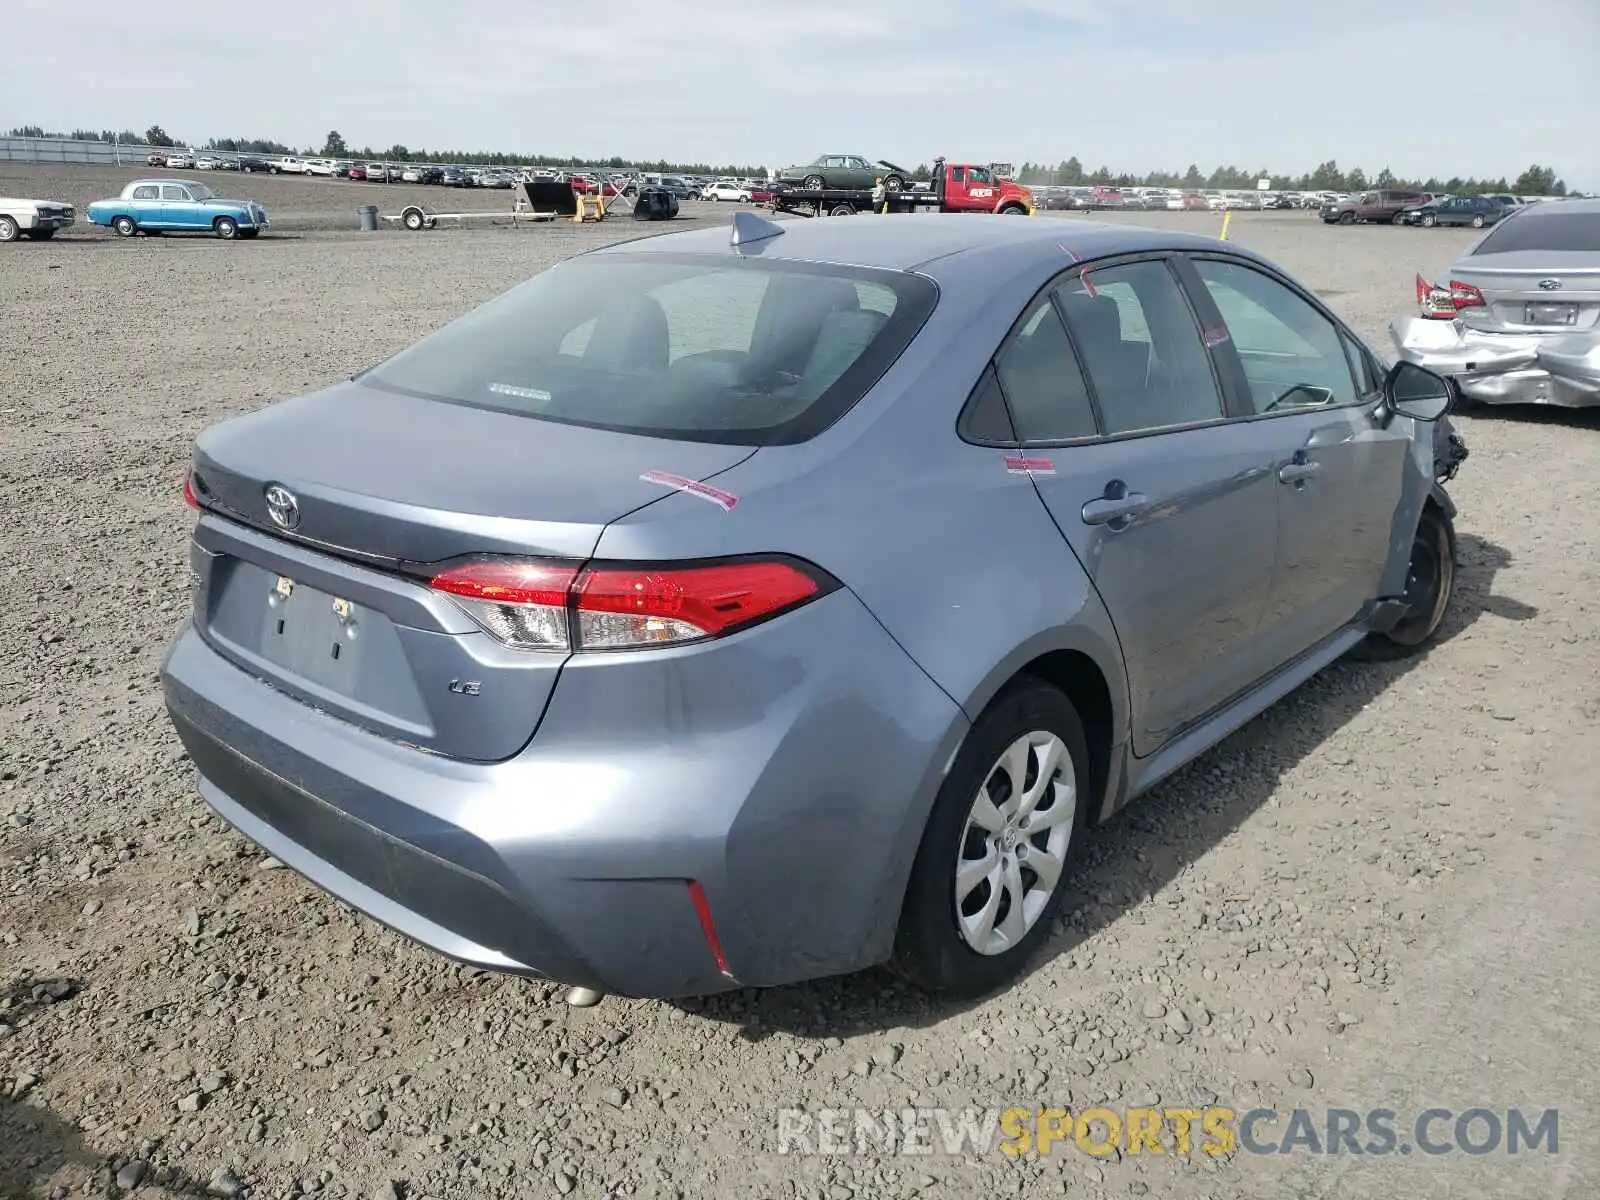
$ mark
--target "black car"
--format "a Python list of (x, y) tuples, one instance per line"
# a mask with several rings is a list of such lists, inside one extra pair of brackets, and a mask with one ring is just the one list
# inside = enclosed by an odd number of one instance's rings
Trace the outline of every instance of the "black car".
[(237, 169), (244, 173), (269, 173), (269, 164), (264, 156), (252, 154), (240, 154), (237, 161)]
[(1511, 210), (1495, 197), (1474, 195), (1470, 196), (1455, 196), (1433, 201), (1402, 214), (1402, 222), (1426, 227), (1443, 226), (1468, 226), (1480, 228), (1497, 223)]

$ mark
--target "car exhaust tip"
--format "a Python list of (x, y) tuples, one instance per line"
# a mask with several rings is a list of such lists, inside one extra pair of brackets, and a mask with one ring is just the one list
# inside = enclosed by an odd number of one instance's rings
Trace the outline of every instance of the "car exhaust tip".
[(605, 993), (591, 988), (574, 986), (567, 993), (565, 999), (568, 1006), (576, 1008), (587, 1008), (597, 1006), (605, 997)]

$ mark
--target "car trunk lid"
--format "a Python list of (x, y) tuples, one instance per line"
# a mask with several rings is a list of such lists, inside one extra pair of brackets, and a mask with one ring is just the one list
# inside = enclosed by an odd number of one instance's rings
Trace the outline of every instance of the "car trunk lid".
[(1477, 289), (1483, 297), (1483, 306), (1473, 305), (1460, 309), (1459, 316), (1464, 326), (1484, 332), (1526, 334), (1561, 333), (1568, 334), (1594, 330), (1600, 323), (1600, 252), (1567, 252), (1558, 256), (1539, 251), (1514, 251), (1472, 256), (1455, 265), (1450, 279)]
[[(451, 757), (490, 762), (514, 755), (533, 734), (567, 653), (511, 649), (486, 633), (448, 596), (426, 585), (442, 563), (470, 556), (509, 554), (579, 561), (589, 558), (606, 524), (670, 493), (671, 480), (706, 480), (754, 453), (750, 447), (655, 439), (409, 397), (351, 382), (218, 425), (200, 436), (194, 458), (194, 486), (206, 513), (195, 533), (196, 625), (217, 650), (269, 685), (375, 733)], [(290, 528), (275, 522), (266, 493), (276, 486), (293, 498), (275, 506)]]

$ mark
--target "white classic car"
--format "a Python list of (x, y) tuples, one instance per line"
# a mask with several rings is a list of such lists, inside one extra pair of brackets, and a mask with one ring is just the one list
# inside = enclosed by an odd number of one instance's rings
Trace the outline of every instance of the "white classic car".
[(75, 207), (63, 201), (0, 197), (0, 243), (14, 241), (25, 236), (34, 240), (48, 240), (59, 229), (75, 224)]

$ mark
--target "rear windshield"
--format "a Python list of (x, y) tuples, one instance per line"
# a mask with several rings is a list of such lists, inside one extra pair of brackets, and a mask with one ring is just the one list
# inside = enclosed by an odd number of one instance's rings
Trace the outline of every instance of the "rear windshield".
[(1600, 212), (1521, 212), (1502, 223), (1476, 247), (1472, 254), (1479, 255), (1526, 251), (1577, 251), (1600, 252)]
[(544, 419), (659, 437), (750, 445), (784, 444), (805, 440), (829, 425), (864, 395), (916, 335), (937, 301), (937, 291), (930, 279), (902, 272), (748, 258), (650, 253), (586, 255), (557, 265), (359, 376), (362, 382), (408, 394)]

